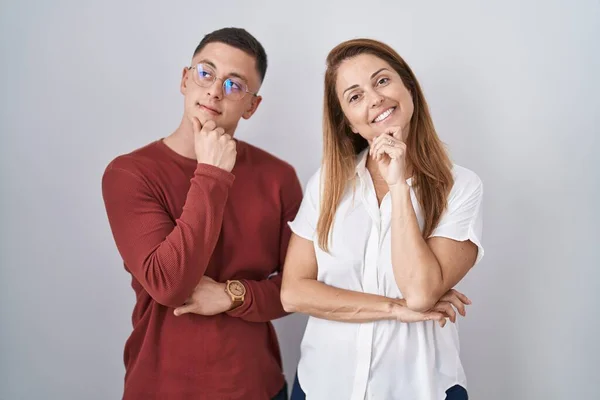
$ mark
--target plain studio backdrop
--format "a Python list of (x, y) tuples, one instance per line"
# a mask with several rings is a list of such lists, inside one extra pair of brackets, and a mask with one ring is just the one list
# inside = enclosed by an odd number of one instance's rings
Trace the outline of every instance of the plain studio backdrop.
[[(101, 175), (109, 160), (171, 133), (180, 123), (183, 101), (179, 88), (182, 67), (189, 65), (193, 50), (205, 33), (226, 26), (245, 27), (264, 44), (270, 61), (262, 92), (264, 100), (254, 117), (239, 124), (238, 137), (259, 146), (292, 163), (304, 185), (320, 163), (323, 80), (326, 54), (338, 42), (359, 36), (383, 40), (394, 47), (410, 64), (422, 85), (438, 131), (456, 163), (476, 171), (484, 182), (484, 259), (458, 286), (474, 301), (460, 324), (461, 350), (472, 399), (598, 399), (599, 320), (600, 244), (598, 239), (599, 169), (595, 157), (600, 121), (600, 47), (600, 5), (598, 1), (429, 1), (199, 2), (3, 1), (0, 10), (0, 186), (0, 400), (117, 399), (122, 395), (124, 369), (122, 358), (124, 343), (130, 332), (134, 295), (111, 236), (101, 196)], [(294, 378), (306, 317), (296, 314), (276, 321), (288, 381)]]

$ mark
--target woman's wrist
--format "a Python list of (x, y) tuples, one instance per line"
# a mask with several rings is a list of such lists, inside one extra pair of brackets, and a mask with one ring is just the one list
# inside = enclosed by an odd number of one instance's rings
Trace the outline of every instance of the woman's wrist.
[(410, 186), (405, 183), (399, 183), (389, 187), (392, 203), (392, 219), (399, 218), (409, 217), (413, 209), (412, 202), (410, 194)]
[(391, 312), (393, 319), (400, 321), (403, 313), (404, 312), (406, 307), (406, 303), (404, 299), (393, 299), (391, 303)]
[(400, 196), (405, 196), (405, 195), (410, 193), (410, 187), (405, 181), (401, 181), (392, 185), (388, 185), (391, 196), (395, 197)]

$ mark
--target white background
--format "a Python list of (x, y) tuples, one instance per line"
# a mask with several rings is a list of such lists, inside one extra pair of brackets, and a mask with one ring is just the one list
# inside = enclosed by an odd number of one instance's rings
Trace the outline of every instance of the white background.
[[(477, 172), (485, 183), (484, 243), (487, 255), (459, 286), (474, 302), (460, 326), (463, 359), (472, 399), (600, 399), (598, 379), (600, 258), (598, 234), (599, 174), (594, 154), (599, 143), (600, 3), (596, 1), (412, 1), (190, 2), (44, 1), (2, 1), (0, 5), (0, 268), (0, 399), (117, 399), (122, 393), (124, 342), (130, 331), (134, 297), (111, 236), (100, 193), (100, 177), (109, 160), (172, 132), (180, 121), (183, 103), (179, 90), (181, 72), (204, 33), (226, 26), (245, 27), (263, 43), (269, 56), (269, 69), (261, 92), (265, 99), (254, 118), (242, 123), (236, 135), (293, 163), (303, 184), (320, 164), (322, 88), (325, 57), (330, 49), (343, 40), (363, 36), (382, 40), (393, 46), (411, 65), (422, 85), (441, 138), (447, 143), (454, 161)], [(306, 317), (295, 315), (276, 321), (288, 379), (293, 379)]]

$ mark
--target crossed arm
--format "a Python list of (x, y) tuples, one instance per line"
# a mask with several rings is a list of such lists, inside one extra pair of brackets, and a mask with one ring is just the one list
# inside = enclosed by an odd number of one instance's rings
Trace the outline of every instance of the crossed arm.
[(204, 275), (184, 304), (174, 310), (174, 314), (178, 316), (187, 313), (193, 313), (203, 315), (213, 315), (226, 313), (230, 316), (240, 318), (250, 322), (267, 322), (284, 316), (288, 313), (283, 309), (280, 299), (280, 294), (282, 279), (281, 273), (289, 243), (291, 231), (287, 223), (295, 218), (302, 199), (302, 190), (297, 176), (290, 171), (288, 178), (284, 180), (280, 193), (282, 212), (280, 223), (280, 237), (279, 243), (272, 243), (279, 248), (279, 268), (270, 276), (262, 280), (241, 279), (242, 284), (246, 287), (246, 294), (243, 304), (238, 307), (232, 309), (232, 300), (225, 291), (225, 284), (217, 282)]
[(469, 240), (459, 241), (443, 237), (431, 237), (426, 241), (422, 236), (410, 197), (410, 190), (407, 184), (391, 186), (392, 210), (391, 238), (392, 242), (392, 265), (396, 282), (406, 301), (408, 307), (416, 311), (425, 311), (431, 309), (445, 293), (459, 283), (475, 263), (478, 251), (477, 246)]
[(437, 320), (443, 327), (448, 317), (453, 323), (457, 315), (452, 306), (456, 307), (461, 315), (465, 315), (465, 304), (470, 304), (469, 299), (459, 292), (452, 290), (443, 295), (431, 310), (424, 312), (417, 311), (410, 309), (404, 299), (394, 299), (378, 295), (341, 289), (326, 284), (317, 280), (317, 262), (313, 242), (292, 233), (285, 264), (281, 294), (281, 299), (285, 310), (289, 312), (301, 312), (319, 318), (337, 321), (358, 323), (382, 320), (398, 320), (404, 322), (415, 322), (427, 320)]

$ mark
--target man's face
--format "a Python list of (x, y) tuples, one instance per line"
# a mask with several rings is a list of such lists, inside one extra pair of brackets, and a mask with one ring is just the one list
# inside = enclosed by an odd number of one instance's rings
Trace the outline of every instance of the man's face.
[[(181, 83), (181, 92), (184, 96), (184, 116), (191, 121), (194, 117), (198, 118), (202, 125), (209, 120), (215, 121), (217, 125), (230, 134), (234, 133), (240, 118), (248, 119), (253, 115), (261, 101), (262, 97), (251, 94), (258, 91), (261, 83), (256, 67), (256, 59), (243, 51), (223, 43), (215, 42), (208, 44), (197, 54), (193, 57), (191, 69), (184, 68)], [(245, 93), (246, 90), (253, 93)]]

